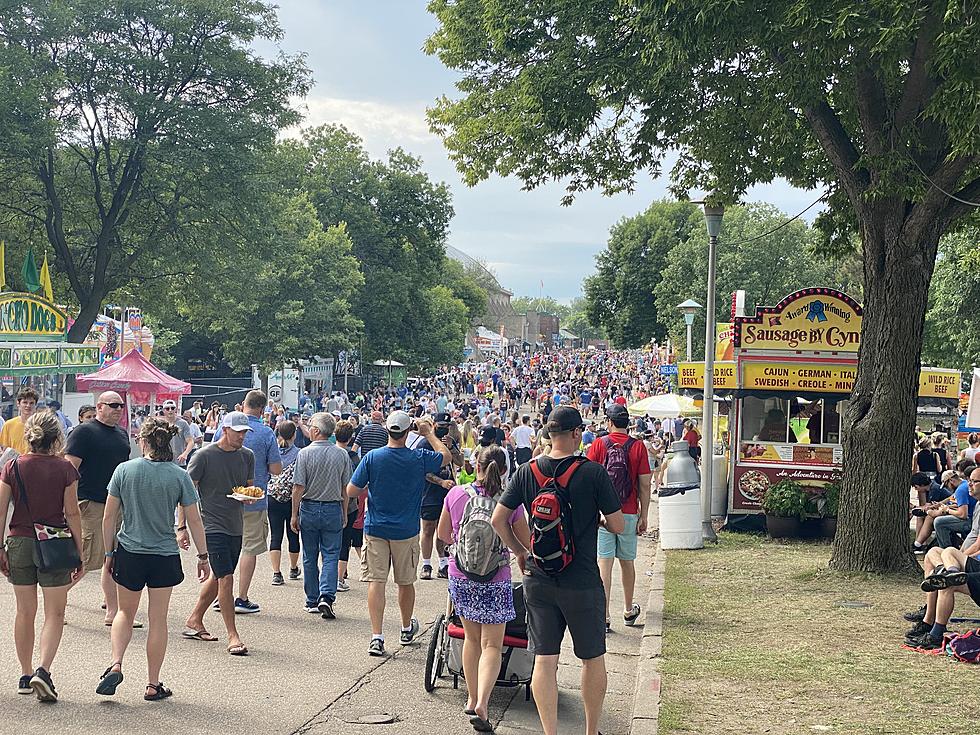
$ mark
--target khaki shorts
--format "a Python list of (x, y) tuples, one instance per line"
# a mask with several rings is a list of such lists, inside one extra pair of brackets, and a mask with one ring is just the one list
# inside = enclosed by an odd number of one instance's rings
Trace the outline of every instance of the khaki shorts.
[[(82, 539), (82, 559), (85, 572), (101, 570), (105, 563), (105, 556), (106, 550), (104, 546), (102, 527), (105, 509), (105, 504), (83, 499), (78, 502), (81, 517)], [(117, 536), (121, 526), (122, 514), (120, 510), (116, 525), (115, 533)]]
[(392, 568), (394, 581), (398, 585), (413, 585), (417, 578), (417, 569), (420, 557), (419, 535), (408, 539), (393, 541), (363, 534), (363, 550), (361, 556), (361, 582), (386, 582)]
[(243, 536), (241, 554), (245, 555), (258, 556), (268, 551), (269, 523), (267, 510), (253, 512), (245, 511), (243, 515)]
[(42, 571), (37, 568), (34, 559), (34, 551), (36, 540), (28, 537), (8, 537), (7, 542), (7, 551), (10, 570), (9, 581), (15, 585), (39, 585), (43, 588), (67, 586), (71, 581), (71, 570), (65, 570), (49, 572)]

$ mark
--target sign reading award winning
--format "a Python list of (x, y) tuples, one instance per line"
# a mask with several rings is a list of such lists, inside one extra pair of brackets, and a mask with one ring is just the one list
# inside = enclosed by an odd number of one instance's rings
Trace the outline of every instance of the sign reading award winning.
[(66, 332), (67, 320), (65, 312), (52, 303), (32, 294), (8, 292), (0, 294), (0, 339), (13, 340), (63, 340)]
[(860, 343), (863, 309), (857, 302), (842, 292), (826, 288), (812, 288), (799, 291), (786, 297), (774, 307), (761, 307), (753, 317), (736, 317), (734, 327), (735, 347), (741, 350), (821, 351), (857, 353)]

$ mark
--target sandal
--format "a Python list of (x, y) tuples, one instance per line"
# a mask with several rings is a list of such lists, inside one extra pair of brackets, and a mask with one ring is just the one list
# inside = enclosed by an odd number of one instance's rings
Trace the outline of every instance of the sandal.
[(172, 696), (172, 691), (165, 686), (162, 681), (156, 684), (147, 684), (146, 687), (149, 690), (153, 690), (153, 694), (144, 694), (144, 700), (149, 701), (157, 701)]
[(227, 650), (229, 654), (235, 656), (244, 656), (248, 655), (248, 651), (247, 647), (243, 644), (237, 644), (239, 645), (229, 646)]
[(190, 639), (194, 639), (202, 641), (217, 641), (218, 638), (209, 633), (206, 629), (196, 630), (187, 626), (180, 634), (185, 638)]
[[(124, 679), (121, 667), (121, 662), (115, 662), (108, 667), (103, 674), (97, 687), (96, 693), (105, 696), (113, 696), (116, 692), (117, 687)], [(117, 664), (120, 668), (118, 671), (112, 670)]]

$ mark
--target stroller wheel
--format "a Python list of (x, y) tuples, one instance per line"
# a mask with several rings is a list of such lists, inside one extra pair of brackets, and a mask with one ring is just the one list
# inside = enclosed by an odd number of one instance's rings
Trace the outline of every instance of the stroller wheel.
[(425, 690), (430, 693), (435, 689), (438, 679), (442, 674), (445, 652), (444, 648), (445, 634), (445, 615), (440, 615), (435, 622), (428, 648), (425, 670)]

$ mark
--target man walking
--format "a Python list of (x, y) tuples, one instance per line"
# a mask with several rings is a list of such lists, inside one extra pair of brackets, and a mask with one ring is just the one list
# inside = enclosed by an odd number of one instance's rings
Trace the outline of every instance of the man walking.
[[(336, 596), (338, 580), (338, 565), (342, 535), (346, 521), (348, 500), (345, 492), (352, 473), (351, 462), (345, 449), (329, 442), (335, 428), (334, 417), (321, 411), (310, 418), (311, 444), (301, 450), (297, 456), (293, 482), (291, 528), (301, 536), (304, 571), (305, 608), (307, 612), (319, 612), (325, 620), (335, 618), (333, 607)], [(322, 566), (318, 569), (318, 557)]]
[[(255, 473), (255, 456), (244, 444), (246, 435), (252, 431), (250, 417), (238, 411), (225, 414), (220, 439), (195, 453), (187, 470), (198, 490), (212, 575), (200, 588), (199, 598), (184, 626), (183, 637), (206, 641), (218, 640), (204, 627), (204, 615), (217, 596), (228, 637), (228, 654), (239, 656), (247, 655), (248, 649), (243, 643), (236, 627), (233, 594), (234, 573), (239, 561), (243, 540), (244, 513), (242, 503), (229, 497), (235, 487), (252, 485)], [(186, 549), (189, 543), (183, 507), (178, 507), (178, 545)]]
[(171, 440), (170, 445), (174, 463), (181, 467), (186, 467), (188, 459), (194, 448), (194, 436), (188, 422), (178, 415), (176, 401), (167, 399), (163, 404), (163, 416), (166, 421), (177, 428), (177, 432)]
[(516, 459), (518, 466), (523, 465), (531, 459), (533, 448), (533, 442), (535, 434), (534, 430), (530, 426), (530, 415), (523, 415), (521, 425), (517, 427), (511, 432), (510, 439), (515, 449)]
[(389, 434), (384, 425), (384, 417), (381, 411), (376, 410), (371, 413), (371, 419), (370, 423), (363, 427), (355, 441), (353, 446), (353, 450), (359, 453), (362, 458), (369, 452), (375, 449), (383, 447), (388, 444)]
[[(619, 500), (606, 471), (601, 465), (575, 455), (580, 445), (584, 426), (580, 411), (570, 406), (561, 405), (553, 411), (546, 426), (551, 440), (551, 451), (518, 468), (492, 515), (492, 527), (514, 553), (524, 576), (525, 601), (528, 613), (529, 650), (536, 656), (531, 686), (544, 735), (557, 735), (557, 670), (562, 641), (567, 627), (572, 638), (575, 655), (582, 660), (581, 688), (586, 716), (586, 735), (596, 735), (607, 684), (605, 661), (605, 597), (596, 557), (598, 530), (600, 526), (613, 533), (622, 533), (625, 526)], [(569, 501), (563, 504), (567, 525), (574, 529), (574, 557), (561, 571), (546, 574), (529, 556), (531, 552), (515, 535), (509, 523), (512, 512), (523, 503), (533, 524), (535, 515), (534, 502), (543, 487), (533, 468), (546, 478), (553, 478)]]
[[(258, 390), (251, 390), (246, 394), (242, 411), (247, 417), (250, 430), (245, 439), (245, 446), (253, 452), (255, 460), (254, 485), (263, 489), (263, 497), (256, 502), (245, 506), (241, 559), (239, 565), (239, 596), (234, 600), (235, 612), (241, 614), (259, 613), (261, 607), (249, 599), (250, 584), (254, 576), (258, 556), (268, 551), (269, 524), (268, 517), (268, 501), (265, 494), (271, 476), (280, 474), (282, 470), (282, 459), (275, 433), (261, 419), (268, 401), (265, 394)], [(215, 442), (220, 439), (222, 432), (220, 428), (215, 435)]]
[(420, 552), (419, 540), (421, 503), (426, 484), (426, 473), (436, 474), (453, 460), (451, 453), (435, 434), (432, 424), (424, 420), (417, 423), (416, 432), (427, 439), (432, 449), (407, 449), (405, 443), (413, 422), (407, 412), (395, 411), (388, 418), (386, 424), (389, 435), (387, 446), (365, 453), (347, 487), (348, 497), (357, 498), (368, 488), (368, 501), (364, 529), (361, 580), (368, 583), (368, 605), (372, 628), (372, 639), (369, 645), (369, 655), (381, 657), (385, 654), (383, 628), (386, 583), (391, 570), (398, 589), (398, 600), (401, 616), (401, 644), (406, 645), (413, 641), (419, 630), (419, 623), (413, 616), (415, 597), (415, 584)]
[[(83, 549), (83, 572), (75, 582), (76, 585), (84, 574), (96, 570), (101, 570), (101, 583), (106, 605), (105, 625), (111, 625), (118, 608), (116, 584), (105, 568), (105, 553), (113, 550), (104, 548), (102, 528), (109, 482), (117, 466), (130, 458), (131, 447), (127, 432), (118, 426), (125, 403), (117, 392), (105, 392), (97, 399), (95, 420), (79, 424), (68, 437), (64, 456), (79, 470), (78, 501), (81, 518)], [(142, 623), (134, 623), (134, 627), (142, 627)]]
[(605, 467), (622, 505), (625, 527), (621, 533), (614, 534), (603, 528), (598, 530), (598, 561), (606, 598), (606, 633), (610, 632), (609, 611), (614, 558), (619, 560), (624, 594), (624, 625), (633, 626), (640, 615), (640, 606), (633, 601), (636, 575), (635, 564), (639, 536), (646, 532), (651, 494), (651, 472), (645, 443), (629, 436), (627, 429), (630, 418), (626, 408), (615, 403), (607, 412), (607, 434), (589, 445), (587, 457)]

